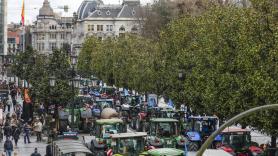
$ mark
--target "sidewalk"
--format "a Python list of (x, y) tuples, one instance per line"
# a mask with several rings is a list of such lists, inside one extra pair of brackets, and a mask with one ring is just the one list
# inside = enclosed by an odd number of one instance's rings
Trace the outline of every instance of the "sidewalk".
[[(35, 148), (38, 148), (39, 153), (43, 156), (45, 155), (46, 147), (47, 144), (44, 142), (36, 142), (36, 137), (34, 136), (33, 135), (30, 139), (31, 143), (29, 144), (24, 144), (24, 140), (23, 136), (20, 136), (20, 139), (18, 143), (18, 148), (14, 148), (14, 152), (17, 152), (17, 156), (29, 156), (33, 153)], [(4, 151), (4, 142), (3, 140), (0, 144), (0, 153), (1, 155)], [(13, 142), (14, 144), (14, 141)]]

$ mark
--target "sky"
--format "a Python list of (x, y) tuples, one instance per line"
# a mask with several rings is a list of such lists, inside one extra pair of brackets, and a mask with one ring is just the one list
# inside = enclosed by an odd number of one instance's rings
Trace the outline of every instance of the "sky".
[[(77, 12), (78, 8), (82, 2), (84, 0), (49, 0), (51, 6), (54, 10), (54, 12), (59, 13), (60, 13), (65, 16), (72, 16), (73, 12)], [(25, 0), (25, 23), (28, 24), (32, 24), (35, 20), (39, 12), (39, 10), (42, 6), (44, 0)], [(8, 2), (8, 9), (7, 13), (8, 23), (20, 23), (21, 17), (22, 4), (23, 0), (7, 0)], [(123, 1), (121, 0), (103, 0), (104, 4), (121, 4), (119, 3)], [(68, 13), (63, 12), (63, 10), (58, 8), (65, 5), (68, 5), (69, 9)], [(143, 4), (149, 3), (153, 0), (141, 0), (142, 5)]]

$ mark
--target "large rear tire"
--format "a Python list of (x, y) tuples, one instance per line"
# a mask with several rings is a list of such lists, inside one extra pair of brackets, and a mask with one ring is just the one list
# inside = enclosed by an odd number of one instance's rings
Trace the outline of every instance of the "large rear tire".
[(189, 142), (188, 149), (188, 151), (198, 151), (199, 147), (199, 144), (196, 142)]

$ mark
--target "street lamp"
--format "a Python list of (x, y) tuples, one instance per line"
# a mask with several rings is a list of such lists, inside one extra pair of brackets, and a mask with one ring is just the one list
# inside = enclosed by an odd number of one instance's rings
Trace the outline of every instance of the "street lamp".
[(56, 77), (55, 76), (51, 76), (50, 78), (49, 76), (49, 83), (51, 87), (54, 87), (56, 83)]
[(77, 63), (77, 56), (73, 55), (71, 57), (72, 76), (72, 78), (70, 82), (72, 89), (72, 93), (73, 97), (72, 98), (71, 111), (72, 109), (71, 114), (71, 124), (72, 124), (71, 126), (73, 129), (74, 125), (74, 109), (75, 107), (74, 102), (75, 88), (79, 88), (80, 84), (80, 76), (76, 75), (75, 70), (75, 66)]

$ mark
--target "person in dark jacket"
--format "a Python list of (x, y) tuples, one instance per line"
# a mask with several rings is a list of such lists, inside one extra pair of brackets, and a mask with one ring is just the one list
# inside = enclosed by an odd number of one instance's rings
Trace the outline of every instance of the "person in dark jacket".
[(31, 156), (42, 156), (40, 155), (42, 154), (38, 153), (38, 149), (36, 147), (34, 153), (31, 154)]
[(27, 122), (24, 126), (24, 141), (25, 145), (28, 140), (28, 143), (32, 143), (30, 141), (30, 137), (31, 127)]
[(6, 152), (6, 156), (12, 156), (13, 148), (13, 143), (12, 142), (8, 137), (4, 144), (4, 152)]
[(46, 147), (46, 155), (44, 156), (52, 156), (52, 147), (50, 141), (49, 143)]
[(12, 128), (7, 122), (4, 127), (4, 134), (6, 137), (6, 139), (10, 138), (12, 135)]
[(19, 141), (21, 131), (20, 130), (18, 127), (15, 127), (13, 134), (13, 138), (15, 143), (15, 147), (17, 147), (18, 139)]

